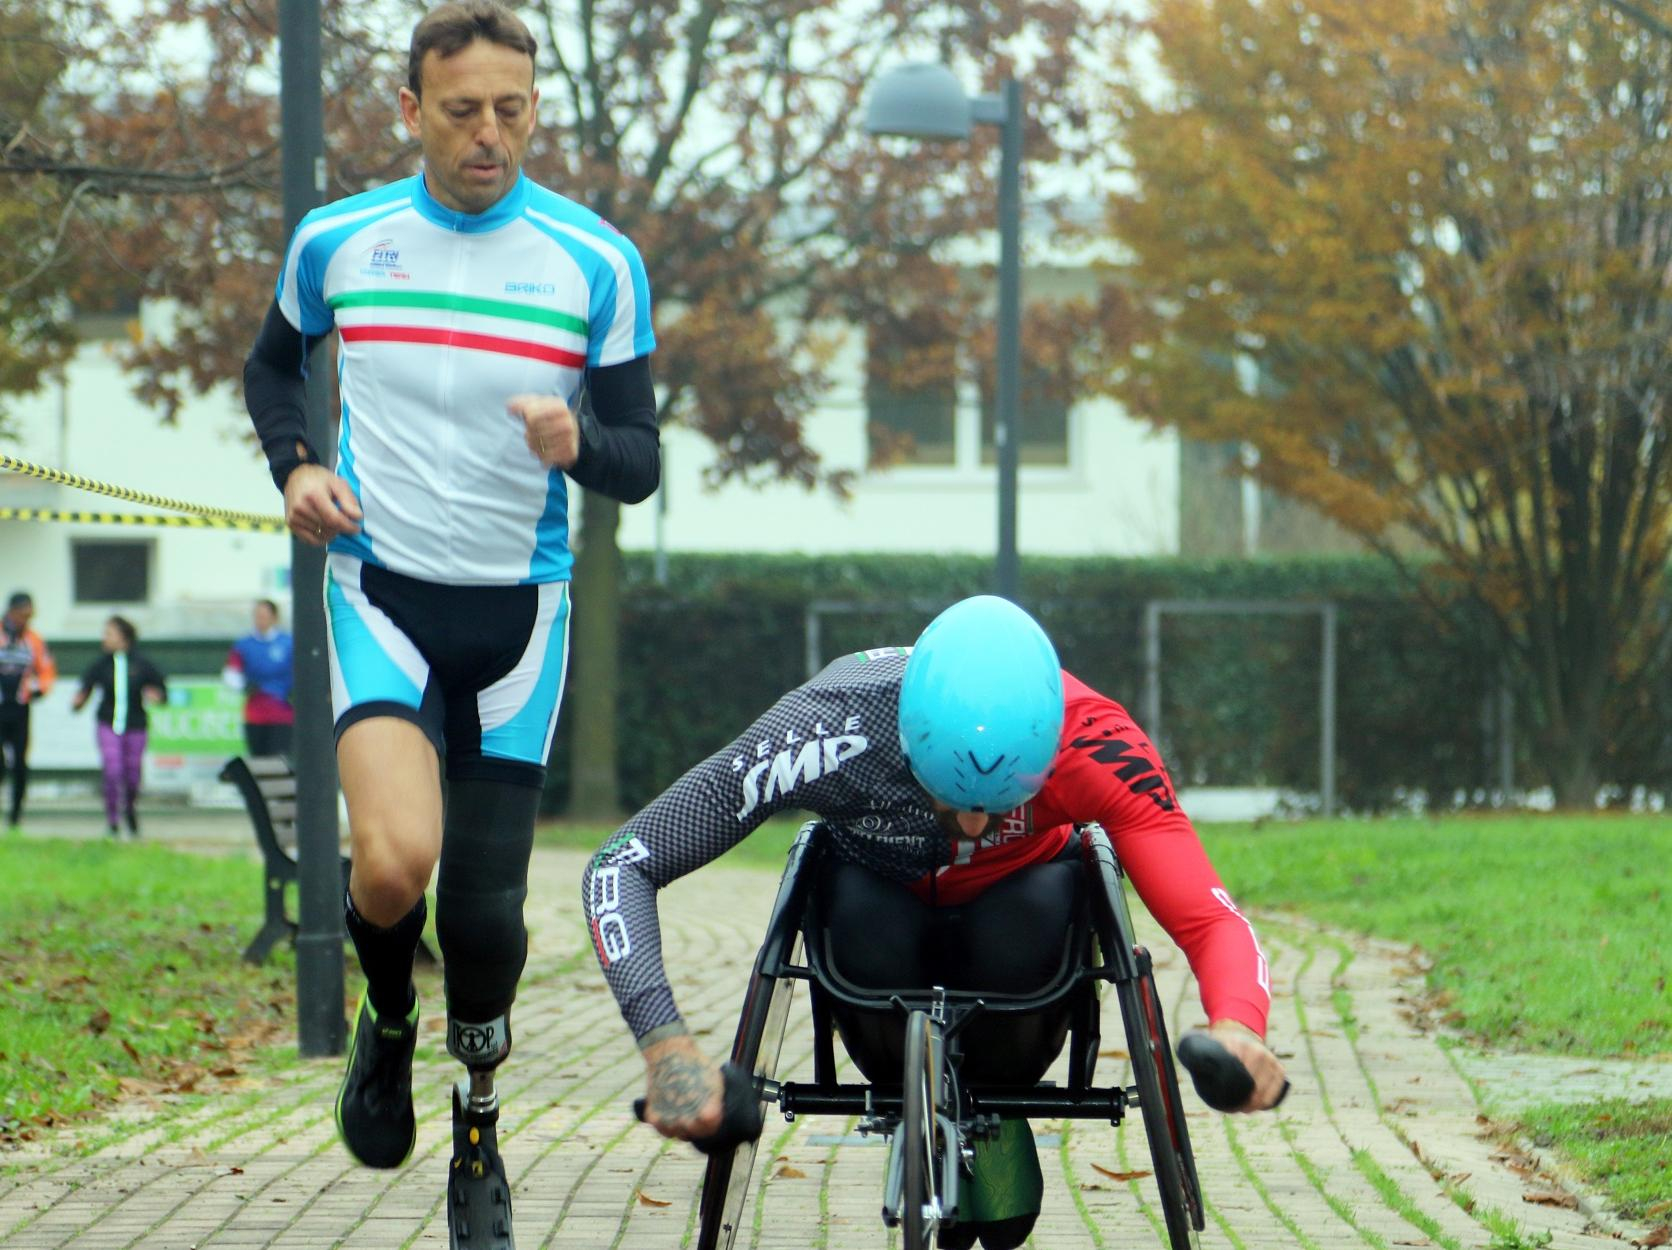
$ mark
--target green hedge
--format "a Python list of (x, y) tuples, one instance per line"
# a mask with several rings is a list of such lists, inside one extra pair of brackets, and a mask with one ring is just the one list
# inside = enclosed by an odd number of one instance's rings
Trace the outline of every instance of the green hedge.
[[(1050, 631), (1069, 670), (1142, 715), (1144, 604), (1153, 599), (1334, 600), (1339, 606), (1337, 785), (1340, 801), (1357, 810), (1386, 807), (1413, 793), (1446, 804), (1483, 793), (1494, 781), (1493, 727), (1487, 719), (1499, 662), (1486, 633), (1440, 635), (1387, 564), (1369, 558), (1244, 561), (1059, 559), (1027, 561), (1022, 595)], [(622, 627), (623, 679), (618, 733), (623, 801), (641, 805), (688, 766), (721, 747), (805, 673), (804, 613), (811, 600), (840, 601), (862, 610), (824, 618), (822, 658), (870, 646), (909, 642), (938, 606), (990, 587), (990, 561), (958, 557), (780, 557), (674, 555), (665, 587), (654, 584), (649, 557), (628, 556)], [(1163, 630), (1163, 724), (1169, 764), (1180, 784), (1273, 785), (1315, 791), (1318, 777), (1318, 617), (1167, 616)], [(562, 810), (571, 735), (586, 728), (567, 722), (560, 727), (547, 799), (549, 810)]]
[[(1379, 810), (1416, 797), (1444, 806), (1484, 799), (1496, 782), (1495, 703), (1501, 656), (1485, 627), (1440, 632), (1388, 564), (1375, 558), (1255, 560), (1028, 559), (1023, 568), (1023, 597), (1052, 633), (1067, 668), (1143, 717), (1143, 611), (1152, 599), (1264, 599), (1335, 602), (1339, 606), (1337, 795), (1350, 810)], [(841, 602), (856, 610), (823, 619), (822, 658), (872, 646), (909, 642), (938, 607), (991, 585), (991, 561), (967, 556), (670, 556), (667, 585), (655, 584), (649, 555), (626, 556), (618, 735), (623, 802), (640, 806), (697, 760), (720, 748), (806, 673), (804, 609), (812, 601)], [(1315, 792), (1318, 775), (1318, 617), (1167, 616), (1163, 631), (1162, 742), (1178, 784), (1270, 785)], [(1672, 791), (1672, 691), (1665, 682), (1619, 691), (1607, 773), (1622, 785)], [(142, 644), (167, 673), (218, 673), (230, 640), (147, 640)], [(565, 715), (557, 736), (545, 802), (548, 812), (560, 812), (566, 799), (572, 735), (586, 729)], [(1523, 787), (1542, 783), (1532, 745), (1516, 743), (1516, 782)], [(97, 648), (91, 643), (58, 645), (62, 669), (73, 679)]]

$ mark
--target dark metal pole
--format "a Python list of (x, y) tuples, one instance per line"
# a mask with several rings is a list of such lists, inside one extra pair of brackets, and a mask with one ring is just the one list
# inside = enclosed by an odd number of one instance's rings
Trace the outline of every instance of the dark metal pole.
[(1010, 78), (1000, 91), (1004, 111), (999, 206), (999, 220), (1001, 245), (997, 335), (997, 373), (995, 431), (998, 471), (998, 543), (996, 567), (996, 593), (1017, 602), (1020, 592), (1017, 541), (1017, 507), (1020, 442), (1021, 267), (1020, 256), (1022, 131), (1022, 93), (1019, 81)]
[[(293, 758), (297, 775), (297, 830), (299, 929), (296, 948), (300, 1054), (311, 1057), (342, 1054), (345, 1044), (342, 883), (338, 845), (337, 778), (327, 673), (323, 592), (324, 552), (293, 539), (291, 574), (294, 615), (296, 720)], [(283, 200), (287, 237), (307, 212), (323, 202), (326, 188), (322, 108), (320, 0), (279, 0)], [(317, 349), (310, 364), (307, 397), (309, 442), (324, 456), (333, 445), (331, 383), (323, 352)]]

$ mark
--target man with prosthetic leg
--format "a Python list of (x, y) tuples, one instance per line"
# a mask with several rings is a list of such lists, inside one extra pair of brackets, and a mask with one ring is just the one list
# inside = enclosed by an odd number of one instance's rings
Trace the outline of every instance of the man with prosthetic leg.
[[(448, 1050), (467, 1070), (453, 1092), (454, 1147), (448, 1171), (448, 1220), (453, 1250), (513, 1250), (511, 1193), (500, 1152), (497, 1072), (512, 1049), (511, 1008), (528, 949), (523, 913), (535, 818), (564, 685), (570, 606), (569, 481), (631, 504), (647, 497), (659, 482), (659, 441), (648, 357), (654, 346), (646, 270), (633, 244), (594, 212), (527, 179), (520, 167), (535, 121), (534, 40), (522, 20), (494, 0), (465, 0), (436, 7), (413, 30), (399, 116), (424, 153), (421, 173), (315, 209), (298, 225), (245, 371), (246, 401), (296, 537), (328, 548), (325, 590), (337, 759), (353, 845), (345, 924), (367, 977), (335, 1114), (344, 1145), (366, 1166), (399, 1167), (416, 1141), (411, 1075), (419, 1012), (411, 965), (427, 916), (425, 890), (436, 875), (436, 929), (445, 967)], [(306, 439), (304, 372), (314, 344), (335, 333), (340, 427), (333, 471)]]

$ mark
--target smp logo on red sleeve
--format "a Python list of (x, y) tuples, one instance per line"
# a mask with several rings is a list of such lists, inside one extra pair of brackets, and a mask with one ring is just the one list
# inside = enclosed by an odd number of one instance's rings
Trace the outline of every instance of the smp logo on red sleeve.
[(1118, 779), (1126, 784), (1132, 794), (1149, 798), (1162, 810), (1168, 812), (1175, 810), (1176, 804), (1167, 775), (1156, 760), (1141, 747), (1117, 737), (1085, 737), (1076, 739), (1070, 744), (1073, 748), (1085, 750), (1091, 759), (1112, 769)]

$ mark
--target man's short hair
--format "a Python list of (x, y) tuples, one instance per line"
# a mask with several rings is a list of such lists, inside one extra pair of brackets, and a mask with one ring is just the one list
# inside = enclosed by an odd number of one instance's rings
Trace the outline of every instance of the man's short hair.
[(12, 594), (7, 602), (7, 612), (33, 606), (32, 596), (26, 592), (19, 591)]
[(280, 611), (278, 605), (274, 600), (266, 598), (256, 600), (256, 606), (261, 607), (266, 607), (277, 620), (280, 616)]
[(535, 60), (538, 45), (525, 23), (506, 6), (493, 0), (458, 0), (443, 4), (429, 12), (414, 29), (410, 46), (408, 86), (415, 96), (421, 96), (421, 66), (426, 54), (433, 51), (443, 60), (462, 51), (479, 39), (522, 52)]

